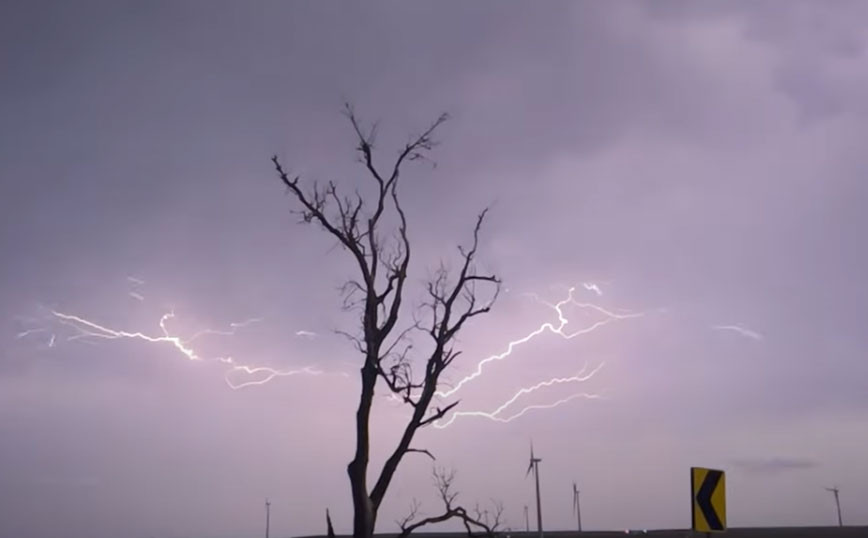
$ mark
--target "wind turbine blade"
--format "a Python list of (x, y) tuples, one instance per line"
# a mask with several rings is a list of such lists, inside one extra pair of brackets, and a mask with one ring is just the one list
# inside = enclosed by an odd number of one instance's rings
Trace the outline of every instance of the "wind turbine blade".
[(531, 440), (530, 445), (530, 456), (529, 465), (526, 474), (526, 478), (530, 474), (533, 468), (534, 463), (534, 459), (533, 444)]

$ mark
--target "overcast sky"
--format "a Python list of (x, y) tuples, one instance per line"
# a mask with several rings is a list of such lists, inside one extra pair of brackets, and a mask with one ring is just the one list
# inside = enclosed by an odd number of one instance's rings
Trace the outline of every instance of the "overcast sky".
[[(867, 153), (868, 125), (868, 5), (862, 2), (793, 2), (368, 3), (300, 2), (4, 2), (0, 16), (0, 317), (0, 535), (24, 538), (254, 537), (263, 534), (264, 497), (272, 500), (272, 536), (323, 533), (327, 506), (340, 533), (351, 529), (351, 507), (345, 467), (350, 458), (359, 355), (333, 329), (352, 329), (353, 318), (341, 312), (337, 288), (354, 270), (347, 255), (316, 228), (300, 225), (268, 159), (274, 154), (306, 181), (335, 179), (346, 188), (368, 185), (340, 104), (351, 99), (364, 122), (380, 121), (378, 162), (387, 163), (406, 140), (445, 110), (453, 117), (439, 132), (435, 167), (413, 163), (401, 184), (415, 249), (412, 297), (438, 260), (453, 260), (480, 209), (491, 206), (479, 256), (508, 289), (492, 314), (467, 328), (453, 382), (545, 323), (559, 323), (549, 304), (573, 295), (615, 313), (637, 313), (570, 340), (546, 331), (487, 368), (458, 392), (461, 411), (494, 411), (521, 388), (604, 365), (590, 380), (552, 385), (522, 396), (499, 418), (581, 393), (602, 396), (531, 411), (507, 423), (466, 415), (419, 438), (443, 465), (455, 467), (464, 503), (502, 499), (510, 526), (521, 529), (534, 492), (525, 472), (531, 438), (540, 458), (545, 527), (572, 529), (571, 483), (579, 482), (585, 529), (689, 527), (689, 466), (726, 469), (730, 526), (835, 524), (833, 498), (822, 488), (839, 485), (845, 523), (868, 524), (868, 348)], [(401, 468), (380, 516), (379, 530), (389, 532), (415, 496), (429, 515), (437, 511), (427, 457), (412, 455)], [(162, 314), (170, 334), (186, 340), (205, 328), (235, 332), (231, 335), (206, 334), (187, 344), (203, 360), (191, 361), (172, 343), (87, 337), (51, 312), (79, 316), (105, 327), (159, 337)], [(382, 397), (375, 410), (372, 471), (377, 471), (406, 413)], [(263, 380), (263, 372), (246, 375), (215, 359), (230, 356), (239, 364), (309, 371), (234, 390), (227, 384)], [(570, 331), (607, 319), (600, 310), (564, 307)]]

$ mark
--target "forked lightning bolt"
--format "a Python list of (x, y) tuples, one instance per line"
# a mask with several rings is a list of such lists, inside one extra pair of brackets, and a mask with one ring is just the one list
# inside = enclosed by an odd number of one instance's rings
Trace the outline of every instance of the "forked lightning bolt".
[[(277, 377), (300, 375), (321, 375), (326, 372), (310, 367), (283, 370), (241, 363), (231, 356), (201, 357), (192, 344), (206, 335), (233, 335), (237, 330), (263, 320), (259, 317), (231, 324), (227, 330), (204, 329), (185, 339), (171, 332), (168, 325), (175, 316), (174, 312), (165, 313), (159, 320), (160, 333), (156, 335), (115, 329), (75, 315), (52, 310), (51, 314), (59, 322), (74, 329), (75, 333), (65, 339), (83, 341), (129, 339), (170, 346), (188, 360), (197, 361), (204, 360), (220, 362), (229, 368), (223, 373), (226, 384), (234, 390), (267, 383)], [(557, 317), (557, 322), (545, 322), (524, 336), (508, 343), (504, 351), (480, 360), (472, 372), (450, 388), (436, 393), (441, 399), (452, 396), (470, 382), (480, 377), (488, 364), (506, 359), (520, 346), (545, 333), (551, 333), (567, 340), (589, 333), (613, 322), (643, 316), (645, 313), (616, 313), (595, 304), (577, 301), (574, 296), (576, 288), (570, 288), (565, 299), (555, 303), (549, 303), (532, 294), (534, 299), (552, 309)], [(492, 411), (458, 411), (433, 425), (438, 428), (445, 428), (451, 425), (460, 417), (479, 417), (502, 423), (510, 422), (533, 410), (554, 408), (579, 398), (589, 399), (598, 398), (598, 394), (579, 392), (550, 403), (531, 404), (518, 407), (523, 397), (552, 386), (573, 383), (581, 383), (589, 380), (602, 368), (601, 364), (589, 372), (586, 367), (577, 374), (569, 377), (557, 377), (522, 388)], [(568, 305), (598, 313), (602, 318), (587, 326), (571, 331), (567, 330), (569, 322), (564, 310)], [(584, 290), (601, 297), (602, 293), (595, 283), (583, 283)], [(22, 338), (30, 334), (48, 331), (44, 327), (20, 332), (17, 337)], [(308, 338), (317, 337), (313, 332), (301, 330), (296, 332), (296, 336)], [(55, 337), (52, 333), (49, 347), (55, 346)], [(135, 284), (139, 284), (138, 280), (129, 279)]]
[(166, 327), (166, 321), (175, 317), (174, 312), (170, 312), (162, 316), (159, 323), (164, 336), (149, 336), (140, 332), (128, 332), (111, 329), (74, 315), (67, 314), (52, 310), (52, 314), (64, 324), (77, 330), (78, 334), (71, 336), (68, 340), (83, 338), (119, 339), (123, 338), (143, 340), (152, 343), (169, 343), (190, 360), (200, 360), (193, 349), (189, 347), (178, 336), (171, 336)]
[[(540, 302), (551, 308), (556, 312), (558, 320), (557, 324), (546, 322), (525, 336), (510, 342), (502, 353), (490, 356), (480, 361), (473, 372), (462, 379), (450, 389), (436, 392), (442, 398), (449, 397), (457, 392), (466, 384), (482, 375), (483, 370), (486, 365), (493, 362), (503, 360), (510, 356), (517, 347), (530, 341), (536, 337), (546, 332), (555, 334), (567, 340), (586, 334), (615, 321), (641, 317), (644, 313), (617, 314), (592, 303), (584, 303), (576, 301), (574, 297), (575, 287), (571, 287), (566, 298), (553, 304), (544, 301), (534, 294), (529, 294)], [(602, 319), (588, 326), (572, 332), (564, 332), (569, 322), (562, 309), (568, 305), (572, 305), (580, 308), (593, 310), (603, 315)]]
[(597, 284), (596, 283), (588, 282), (584, 282), (583, 285), (584, 289), (593, 292), (598, 296), (602, 296), (603, 294), (601, 290)]
[[(231, 380), (228, 371), (224, 378), (228, 385), (235, 390), (249, 386), (262, 385), (267, 383), (276, 377), (283, 376), (288, 376), (300, 374), (317, 375), (322, 375), (324, 372), (308, 366), (297, 370), (285, 370), (281, 371), (268, 367), (253, 367), (245, 365), (239, 365), (230, 357), (217, 359), (232, 366), (231, 372), (242, 372), (250, 375), (265, 374), (264, 378), (258, 380), (254, 380), (236, 383)], [(346, 373), (340, 374), (346, 376)]]
[(229, 330), (223, 330), (205, 329), (196, 333), (186, 341), (192, 342), (201, 337), (207, 335), (217, 335), (230, 336), (234, 335), (237, 329), (246, 327), (252, 324), (263, 321), (263, 318), (251, 318), (241, 322), (234, 322), (229, 324), (230, 328)]
[[(534, 410), (539, 410), (552, 409), (577, 399), (596, 399), (602, 397), (598, 394), (588, 393), (576, 393), (569, 396), (548, 404), (537, 404), (529, 405), (523, 408), (518, 412), (512, 415), (505, 417), (490, 415), (483, 412), (458, 412), (458, 414), (465, 416), (475, 416), (487, 418), (494, 421), (502, 423), (507, 423), (519, 418), (528, 412)], [(447, 424), (441, 425), (435, 422), (434, 426), (441, 429), (444, 428), (453, 422), (451, 419)]]
[[(262, 318), (254, 318), (238, 323), (231, 323), (228, 330), (207, 329), (198, 332), (186, 340), (170, 333), (166, 323), (175, 317), (174, 311), (164, 314), (160, 319), (159, 324), (162, 334), (158, 336), (149, 335), (142, 332), (130, 332), (111, 328), (77, 316), (52, 310), (51, 314), (62, 323), (75, 329), (76, 333), (66, 340), (94, 338), (99, 339), (131, 339), (154, 343), (171, 345), (187, 359), (197, 361), (205, 359), (197, 354), (191, 343), (205, 335), (234, 335), (236, 330), (260, 321)], [(281, 370), (264, 366), (253, 366), (240, 363), (231, 356), (208, 358), (230, 366), (223, 376), (228, 386), (235, 390), (254, 385), (262, 385), (277, 377), (300, 375), (322, 375), (323, 371), (307, 367), (299, 369)], [(233, 380), (233, 374), (240, 374), (251, 376), (263, 376), (259, 379), (237, 382)], [(55, 344), (53, 339), (51, 345)]]
[(763, 335), (741, 325), (733, 324), (735, 325), (718, 325), (712, 326), (712, 329), (723, 331), (731, 331), (741, 335), (742, 336), (755, 340), (760, 341), (764, 339)]
[[(467, 383), (481, 376), (485, 365), (491, 362), (502, 360), (510, 356), (517, 346), (525, 343), (546, 332), (550, 332), (568, 340), (591, 332), (611, 322), (643, 316), (644, 313), (617, 314), (595, 304), (579, 302), (574, 297), (575, 288), (570, 288), (566, 298), (553, 304), (544, 301), (534, 294), (530, 294), (534, 299), (554, 309), (558, 320), (557, 324), (546, 322), (522, 338), (510, 342), (504, 352), (486, 358), (477, 363), (476, 369), (449, 390), (440, 391), (436, 394), (441, 398), (453, 395)], [(576, 393), (552, 403), (527, 405), (510, 414), (506, 413), (522, 396), (556, 384), (587, 381), (599, 371), (603, 364), (586, 374), (587, 366), (576, 376), (550, 379), (521, 389), (493, 411), (457, 411), (451, 414), (448, 419), (435, 422), (434, 426), (441, 429), (450, 426), (459, 417), (478, 417), (504, 423), (517, 419), (532, 410), (553, 408), (579, 398), (591, 399), (598, 398), (599, 394)], [(570, 332), (565, 331), (569, 322), (563, 309), (569, 305), (592, 310), (603, 315), (602, 319), (586, 327)], [(601, 296), (602, 292), (595, 283), (583, 283), (583, 289)]]
[(435, 422), (434, 426), (441, 429), (449, 426), (459, 417), (479, 417), (503, 423), (507, 423), (522, 416), (529, 411), (536, 409), (548, 409), (553, 408), (578, 398), (594, 399), (600, 395), (584, 393), (577, 393), (550, 404), (540, 404), (528, 405), (510, 415), (504, 416), (507, 409), (521, 397), (543, 388), (566, 383), (580, 383), (589, 380), (602, 368), (603, 364), (601, 364), (586, 374), (587, 366), (575, 376), (560, 378), (554, 378), (550, 380), (540, 382), (535, 385), (519, 389), (513, 396), (492, 412), (476, 411), (458, 411), (453, 413), (448, 420)]
[(46, 329), (42, 328), (34, 328), (32, 329), (27, 329), (16, 334), (16, 339), (21, 339), (26, 337), (32, 334), (38, 333), (45, 332)]

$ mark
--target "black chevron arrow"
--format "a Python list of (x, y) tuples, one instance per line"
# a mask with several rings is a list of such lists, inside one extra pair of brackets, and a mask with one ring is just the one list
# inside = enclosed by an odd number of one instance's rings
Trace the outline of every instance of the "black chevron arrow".
[(711, 498), (722, 477), (722, 472), (717, 470), (709, 470), (704, 479), (699, 491), (696, 496), (696, 501), (702, 512), (708, 524), (710, 529), (721, 532), (724, 528), (722, 523), (712, 504)]

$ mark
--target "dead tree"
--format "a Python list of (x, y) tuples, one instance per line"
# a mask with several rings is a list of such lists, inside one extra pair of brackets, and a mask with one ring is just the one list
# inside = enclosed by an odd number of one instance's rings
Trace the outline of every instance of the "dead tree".
[[(413, 323), (405, 323), (404, 304), (411, 253), (407, 218), (398, 193), (403, 167), (412, 161), (426, 160), (435, 143), (433, 133), (449, 118), (444, 113), (418, 136), (411, 138), (387, 169), (381, 168), (374, 163), (375, 128), (364, 130), (348, 104), (345, 113), (358, 140), (357, 153), (376, 194), (366, 200), (357, 189), (352, 196), (341, 195), (335, 183), (303, 185), (300, 178), (289, 174), (275, 156), (272, 161), (281, 180), (298, 204), (302, 222), (317, 224), (335, 239), (351, 257), (358, 270), (357, 277), (348, 281), (344, 288), (346, 302), (360, 309), (360, 336), (350, 335), (361, 355), (361, 388), (355, 420), (355, 453), (347, 468), (353, 502), (353, 534), (355, 538), (370, 538), (374, 532), (378, 512), (397, 469), (408, 453), (423, 453), (434, 458), (429, 451), (412, 445), (416, 432), (444, 418), (459, 402), (439, 404), (436, 395), (441, 376), (460, 354), (454, 347), (455, 338), (470, 319), (489, 312), (500, 290), (500, 281), (495, 275), (477, 273), (475, 261), (485, 210), (477, 216), (469, 247), (459, 247), (460, 262), (454, 275), (441, 265), (427, 285), (424, 321), (413, 316)], [(368, 483), (370, 445), (369, 422), (377, 384), (383, 385), (413, 410), (397, 444), (392, 450), (372, 485)], [(415, 376), (406, 336), (416, 328), (430, 337), (431, 350), (418, 360), (424, 363), (421, 375)], [(397, 224), (388, 235), (384, 229), (386, 212), (391, 212)]]
[(472, 515), (463, 507), (455, 504), (458, 494), (453, 488), (455, 474), (454, 470), (447, 471), (444, 469), (435, 467), (433, 472), (435, 485), (444, 507), (443, 512), (435, 516), (420, 518), (421, 505), (415, 498), (412, 502), (408, 515), (396, 522), (401, 530), (397, 538), (405, 538), (417, 529), (424, 526), (443, 522), (455, 518), (460, 519), (468, 535), (472, 537), (481, 536), (492, 538), (498, 533), (503, 522), (503, 504), (497, 501), (492, 501), (493, 510), (482, 510), (477, 503)]

